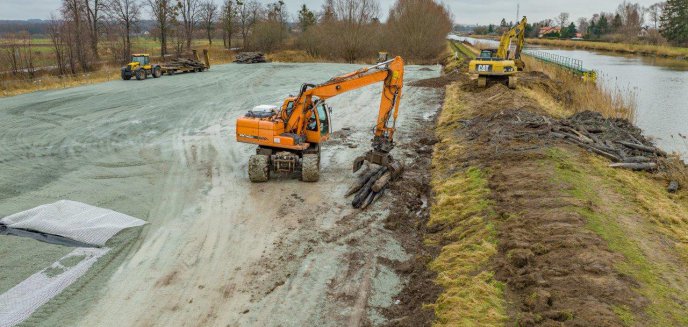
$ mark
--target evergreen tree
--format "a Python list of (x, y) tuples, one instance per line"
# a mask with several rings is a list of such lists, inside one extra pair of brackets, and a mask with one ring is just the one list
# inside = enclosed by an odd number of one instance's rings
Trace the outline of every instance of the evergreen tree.
[(602, 15), (599, 20), (598, 25), (597, 23), (598, 29), (597, 37), (598, 36), (600, 36), (609, 32), (609, 24), (607, 19), (605, 15)]
[(667, 0), (664, 10), (661, 17), (661, 33), (670, 41), (679, 45), (684, 45), (688, 44), (688, 0)]
[(623, 22), (621, 17), (619, 13), (617, 13), (614, 17), (614, 18), (612, 22), (612, 27), (615, 32), (619, 31), (623, 25)]
[(501, 21), (500, 26), (503, 27), (507, 27), (508, 25), (505, 19), (503, 18)]
[(310, 10), (307, 8), (305, 4), (303, 4), (301, 9), (300, 9), (298, 13), (299, 25), (301, 28), (302, 32), (305, 32), (308, 28), (310, 26), (314, 25), (316, 22), (316, 17), (314, 13)]
[(577, 30), (575, 25), (572, 21), (569, 26), (561, 31), (561, 37), (564, 38), (571, 38), (576, 36)]

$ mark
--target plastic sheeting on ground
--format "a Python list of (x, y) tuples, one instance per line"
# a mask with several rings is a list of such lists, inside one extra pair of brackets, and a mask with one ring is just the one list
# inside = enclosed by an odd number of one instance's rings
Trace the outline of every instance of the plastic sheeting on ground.
[(103, 247), (109, 239), (123, 229), (144, 225), (145, 221), (111, 210), (97, 207), (74, 201), (62, 200), (54, 203), (43, 205), (21, 212), (0, 219), (0, 223), (12, 228), (25, 229), (66, 237), (80, 242)]
[(31, 276), (6, 292), (0, 295), (0, 327), (7, 327), (17, 325), (26, 319), (41, 306), (60, 293), (88, 271), (96, 261), (110, 250), (109, 248), (77, 248), (47, 268)]

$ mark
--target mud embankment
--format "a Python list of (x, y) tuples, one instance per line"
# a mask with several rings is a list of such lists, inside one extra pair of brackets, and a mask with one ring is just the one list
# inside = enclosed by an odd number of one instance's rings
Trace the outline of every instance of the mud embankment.
[[(437, 323), (441, 325), (472, 323), (489, 326), (508, 325), (533, 326), (571, 325), (579, 326), (680, 325), (686, 323), (686, 277), (670, 267), (688, 267), (682, 233), (675, 229), (687, 227), (688, 202), (685, 193), (674, 195), (667, 193), (665, 174), (640, 173), (609, 168), (609, 160), (558, 137), (556, 132), (561, 124), (596, 115), (580, 115), (569, 120), (562, 119), (574, 114), (567, 105), (573, 100), (563, 87), (542, 73), (525, 73), (517, 91), (496, 83), (481, 90), (468, 76), (454, 72), (445, 77), (417, 83), (447, 85), (444, 106), (436, 127), (439, 142), (434, 148), (432, 167), (432, 184), (434, 195), (425, 236), (426, 244), (436, 245), (439, 253), (428, 265), (437, 275), (436, 282), (444, 288), (434, 305)], [(609, 123), (615, 126), (629, 126), (627, 133), (645, 144), (649, 144), (631, 124)], [(542, 101), (543, 97), (553, 100), (551, 107)], [(617, 136), (610, 132), (610, 140)]]

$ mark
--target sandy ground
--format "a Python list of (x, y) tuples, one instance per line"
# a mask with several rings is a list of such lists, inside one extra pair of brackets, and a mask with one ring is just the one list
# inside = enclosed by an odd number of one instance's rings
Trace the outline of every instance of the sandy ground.
[[(391, 231), (382, 226), (390, 200), (388, 195), (363, 214), (353, 210), (343, 194), (354, 177), (350, 171), (352, 159), (367, 149), (381, 89), (378, 84), (332, 99), (334, 132), (350, 126), (345, 140), (336, 140), (323, 149), (321, 181), (312, 185), (284, 177), (265, 184), (250, 184), (245, 165), (255, 147), (234, 142), (234, 120), (253, 105), (278, 103), (305, 82), (319, 82), (359, 66), (338, 64), (217, 65), (211, 71), (143, 81), (117, 81), (64, 90), (40, 92), (0, 100), (0, 216), (64, 198), (108, 208), (147, 220), (150, 225), (112, 241), (124, 244), (80, 283), (39, 310), (29, 323), (48, 326), (59, 322), (84, 326), (140, 326), (155, 325), (198, 326), (250, 326), (355, 325), (385, 322), (382, 310), (392, 305), (405, 280), (381, 262), (386, 259), (404, 261), (409, 257)], [(5, 263), (0, 263), (0, 291), (36, 271), (29, 253), (47, 263), (62, 252), (52, 247), (44, 252), (34, 241), (0, 236)], [(437, 89), (406, 87), (400, 113), (398, 140), (406, 143), (416, 122), (428, 120), (439, 107), (441, 95)], [(406, 74), (408, 81), (438, 76), (438, 67), (425, 68), (410, 66)]]

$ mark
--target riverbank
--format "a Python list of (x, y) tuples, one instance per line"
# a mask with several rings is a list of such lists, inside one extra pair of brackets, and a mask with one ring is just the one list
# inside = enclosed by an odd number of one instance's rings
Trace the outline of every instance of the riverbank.
[(580, 41), (570, 40), (544, 39), (529, 38), (525, 40), (527, 44), (541, 45), (574, 49), (580, 49), (604, 51), (637, 55), (664, 57), (681, 60), (688, 60), (688, 48), (642, 44), (613, 43), (605, 42)]
[[(434, 198), (425, 236), (426, 244), (438, 247), (439, 253), (427, 267), (437, 273), (436, 283), (444, 288), (433, 306), (437, 325), (456, 326), (470, 323), (485, 326), (520, 325), (524, 326), (557, 324), (625, 326), (634, 325), (685, 325), (688, 321), (688, 278), (682, 273), (688, 262), (685, 230), (688, 226), (688, 193), (684, 190), (672, 195), (666, 191), (668, 179), (664, 174), (635, 172), (610, 168), (608, 160), (551, 136), (550, 124), (579, 112), (594, 98), (598, 105), (588, 108), (596, 109), (607, 100), (605, 116), (613, 117), (633, 115), (626, 103), (613, 101), (614, 96), (594, 87), (572, 90), (568, 82), (554, 79), (550, 72), (524, 71), (516, 91), (499, 84), (481, 90), (459, 69), (448, 74), (453, 81), (446, 89), (444, 105), (436, 126), (437, 143), (434, 149), (431, 175)], [(678, 175), (686, 176), (686, 167), (681, 163)]]

